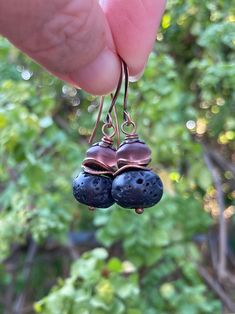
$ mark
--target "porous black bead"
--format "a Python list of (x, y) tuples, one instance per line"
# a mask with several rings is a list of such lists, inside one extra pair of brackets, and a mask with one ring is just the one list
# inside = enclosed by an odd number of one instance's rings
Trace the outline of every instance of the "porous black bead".
[(97, 175), (89, 174), (82, 171), (73, 181), (73, 194), (76, 200), (81, 203), (95, 208), (107, 208), (114, 204), (114, 200), (111, 194), (112, 183), (112, 179), (108, 177)]
[(158, 175), (151, 171), (139, 170), (132, 170), (123, 173), (117, 176), (114, 180), (112, 186), (112, 195), (117, 204), (125, 208), (146, 208), (151, 207), (158, 203), (161, 199), (163, 194), (163, 185), (161, 180)]

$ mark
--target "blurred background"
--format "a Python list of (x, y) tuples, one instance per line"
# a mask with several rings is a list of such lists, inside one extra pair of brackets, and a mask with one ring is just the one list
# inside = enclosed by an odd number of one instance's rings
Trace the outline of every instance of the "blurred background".
[(160, 174), (165, 186), (165, 194), (160, 204), (148, 210), (141, 216), (116, 206), (107, 210), (88, 211), (86, 207), (75, 202), (71, 191), (71, 180), (79, 171), (98, 112), (98, 99), (55, 79), (9, 44), (7, 40), (0, 38), (0, 265), (0, 313), (11, 314), (41, 313), (48, 314), (174, 314), (235, 313), (235, 163), (235, 49), (235, 13), (233, 2), (229, 0), (202, 1), (196, 0), (169, 0), (156, 40), (156, 44), (143, 77), (131, 86), (129, 105), (132, 116), (138, 122), (141, 138), (149, 144), (153, 153), (152, 167)]

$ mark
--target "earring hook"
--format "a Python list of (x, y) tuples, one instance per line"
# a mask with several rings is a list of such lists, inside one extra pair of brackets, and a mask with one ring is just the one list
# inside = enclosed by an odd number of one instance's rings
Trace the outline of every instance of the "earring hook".
[[(122, 63), (121, 65), (120, 76), (116, 90), (113, 96), (111, 95), (112, 101), (111, 99), (111, 104), (109, 108), (108, 113), (104, 122), (104, 127), (102, 129), (105, 136), (107, 136), (107, 135), (104, 131), (108, 126), (114, 128), (115, 134), (113, 135), (112, 133), (112, 137), (117, 133), (115, 132), (119, 132), (119, 129), (116, 108), (116, 102), (120, 93), (123, 77), (123, 72)], [(89, 140), (89, 144), (91, 144), (92, 143), (94, 139), (100, 122), (103, 109), (104, 101), (105, 97), (103, 95), (100, 100), (98, 116), (97, 117), (94, 129), (93, 130)], [(113, 109), (114, 113), (116, 122), (116, 127), (113, 125), (111, 116)], [(118, 134), (118, 142), (120, 142), (120, 134)]]
[[(125, 61), (123, 60), (122, 59), (123, 69), (124, 67), (125, 85), (124, 95), (123, 108), (123, 118), (124, 122), (122, 123), (121, 128), (122, 132), (129, 138), (137, 138), (138, 136), (136, 133), (137, 127), (135, 123), (132, 119), (130, 113), (128, 112), (127, 105), (128, 98), (129, 84), (129, 72), (128, 67)], [(125, 127), (132, 126), (132, 131), (130, 132), (125, 131)]]
[(91, 144), (92, 144), (92, 143), (94, 139), (95, 138), (99, 123), (100, 123), (100, 121), (103, 109), (104, 101), (104, 96), (101, 96), (100, 100), (99, 109), (98, 115), (96, 121), (95, 126), (89, 139), (89, 142), (87, 143)]

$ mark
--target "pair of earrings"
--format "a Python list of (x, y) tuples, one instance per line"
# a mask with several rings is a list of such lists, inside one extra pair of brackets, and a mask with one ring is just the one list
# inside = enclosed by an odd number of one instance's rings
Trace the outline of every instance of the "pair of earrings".
[[(136, 126), (127, 110), (128, 86), (129, 78), (128, 69), (126, 63), (122, 61), (121, 73), (118, 85), (115, 93), (112, 99), (110, 107), (102, 128), (103, 137), (101, 141), (91, 146), (88, 150), (85, 158), (82, 164), (83, 171), (73, 181), (73, 194), (77, 201), (88, 206), (92, 210), (99, 208), (107, 208), (111, 206), (116, 202), (121, 207), (135, 209), (136, 214), (142, 214), (145, 208), (152, 207), (161, 200), (163, 192), (163, 185), (160, 177), (147, 167), (151, 160), (151, 151), (147, 145), (141, 140), (136, 132)], [(123, 69), (125, 76), (125, 88), (123, 110), (123, 122), (120, 129), (125, 136), (124, 142), (119, 145), (120, 141), (120, 134), (116, 109), (116, 102), (121, 89), (123, 77)], [(90, 142), (93, 140), (102, 114), (104, 98), (102, 96), (97, 122), (91, 137)], [(113, 139), (117, 134), (118, 150), (113, 145)], [(113, 124), (112, 113), (114, 114), (117, 123)], [(133, 128), (130, 133), (125, 130), (129, 127)]]

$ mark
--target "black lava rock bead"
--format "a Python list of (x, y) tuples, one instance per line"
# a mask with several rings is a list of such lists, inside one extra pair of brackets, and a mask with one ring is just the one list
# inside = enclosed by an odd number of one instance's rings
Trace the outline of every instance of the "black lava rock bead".
[(163, 193), (163, 185), (161, 180), (158, 175), (151, 171), (139, 170), (132, 170), (123, 173), (117, 176), (114, 180), (112, 186), (112, 195), (117, 204), (125, 208), (136, 208), (134, 209), (142, 208), (146, 208), (151, 207), (158, 203), (162, 197)]
[(95, 208), (107, 208), (114, 204), (114, 200), (111, 194), (112, 183), (112, 179), (108, 177), (90, 174), (82, 172), (73, 180), (73, 194), (76, 200), (81, 203)]

